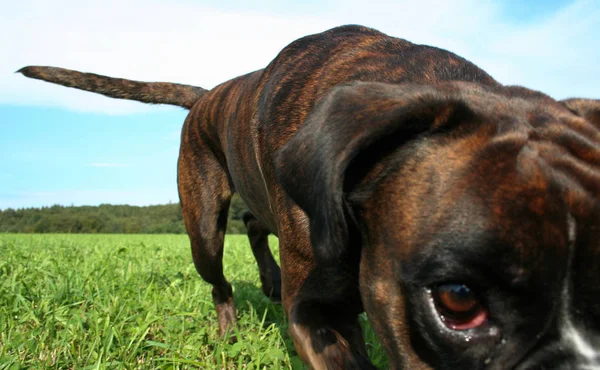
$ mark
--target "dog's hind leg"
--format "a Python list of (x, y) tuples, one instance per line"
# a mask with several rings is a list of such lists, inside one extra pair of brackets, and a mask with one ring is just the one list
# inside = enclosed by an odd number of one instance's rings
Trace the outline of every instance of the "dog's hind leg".
[(265, 295), (270, 298), (272, 302), (281, 303), (281, 274), (280, 269), (271, 252), (268, 242), (268, 236), (270, 232), (252, 213), (248, 211), (243, 216), (244, 223), (247, 229), (247, 233), (251, 247), (259, 268), (259, 272), (262, 285), (262, 289)]
[(236, 322), (236, 310), (233, 302), (232, 287), (223, 274), (223, 266), (222, 262), (225, 231), (232, 190), (225, 166), (215, 155), (214, 149), (204, 143), (196, 137), (188, 137), (184, 128), (178, 165), (178, 187), (185, 225), (190, 239), (193, 259), (196, 269), (203, 279), (212, 285), (212, 296), (218, 316), (219, 333), (224, 336), (228, 330), (232, 329)]

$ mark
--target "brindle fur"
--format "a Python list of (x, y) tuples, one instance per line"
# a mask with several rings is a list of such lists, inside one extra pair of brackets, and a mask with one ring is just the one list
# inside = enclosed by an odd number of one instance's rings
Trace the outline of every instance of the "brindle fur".
[[(207, 92), (199, 88), (172, 84), (153, 85), (46, 67), (29, 67), (21, 71), (28, 76), (121, 98), (191, 107), (183, 127), (178, 168), (179, 192), (195, 265), (202, 278), (212, 285), (221, 334), (236, 324), (232, 290), (222, 271), (223, 241), (230, 197), (237, 191), (254, 214), (246, 219), (265, 294), (281, 293), (296, 350), (313, 369), (371, 369), (357, 315), (365, 309), (389, 356), (392, 369), (525, 368), (529, 354), (536, 354), (535, 366), (568, 365), (577, 359), (563, 347), (557, 347), (557, 306), (562, 278), (573, 275), (573, 302), (580, 322), (599, 323), (600, 303), (600, 209), (598, 205), (600, 177), (600, 103), (583, 99), (558, 102), (543, 94), (520, 87), (503, 86), (467, 60), (445, 50), (414, 44), (361, 26), (344, 26), (291, 42), (266, 68), (224, 83)], [(500, 310), (495, 320), (502, 330), (466, 341), (435, 326), (421, 297), (423, 288), (458, 277), (490, 285), (490, 306), (509, 307), (518, 317)], [(566, 214), (577, 219), (577, 242), (571, 275), (567, 274)], [(278, 236), (280, 244), (281, 276), (265, 242), (269, 232)], [(505, 292), (516, 290), (522, 302)]]

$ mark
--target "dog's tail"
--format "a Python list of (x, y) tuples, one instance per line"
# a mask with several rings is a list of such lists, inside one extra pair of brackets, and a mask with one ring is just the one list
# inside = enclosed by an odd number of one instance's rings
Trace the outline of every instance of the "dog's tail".
[(99, 75), (91, 73), (85, 73), (56, 67), (38, 66), (28, 66), (16, 71), (28, 77), (45, 81), (65, 86), (101, 94), (113, 98), (132, 100), (146, 103), (175, 105), (189, 109), (205, 94), (207, 90), (195, 86), (163, 82), (142, 82)]

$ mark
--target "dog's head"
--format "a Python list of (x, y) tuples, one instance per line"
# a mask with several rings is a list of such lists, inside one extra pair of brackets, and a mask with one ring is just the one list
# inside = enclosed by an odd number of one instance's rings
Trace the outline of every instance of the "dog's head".
[(600, 180), (600, 101), (578, 99), (558, 102), (542, 94), (516, 87), (489, 88), (467, 83), (453, 82), (433, 86), (360, 83), (337, 87), (324, 97), (292, 140), (282, 149), (277, 159), (278, 176), (289, 196), (308, 214), (311, 236), (317, 267), (329, 272), (349, 255), (361, 256), (352, 268), (360, 271), (358, 280), (363, 305), (394, 367), (465, 369), (593, 368), (600, 365)]

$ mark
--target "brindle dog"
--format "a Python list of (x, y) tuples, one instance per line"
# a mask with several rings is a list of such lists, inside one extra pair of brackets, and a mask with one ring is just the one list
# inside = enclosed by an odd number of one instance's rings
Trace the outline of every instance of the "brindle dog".
[[(25, 67), (23, 75), (118, 98), (177, 105), (191, 109), (183, 127), (178, 169), (179, 192), (195, 265), (202, 278), (211, 284), (221, 334), (235, 325), (236, 317), (231, 288), (222, 271), (223, 240), (230, 197), (237, 190), (257, 219), (248, 218), (265, 293), (281, 297), (297, 352), (314, 369), (372, 369), (357, 316), (365, 310), (395, 369), (575, 369), (600, 367), (600, 202), (600, 102), (582, 99), (559, 101), (523, 87), (503, 86), (474, 64), (446, 50), (407, 42), (361, 26), (344, 26), (293, 41), (266, 68), (221, 84), (210, 91), (187, 85), (136, 82), (49, 67)], [(279, 236), (281, 275), (264, 238), (270, 232)]]

